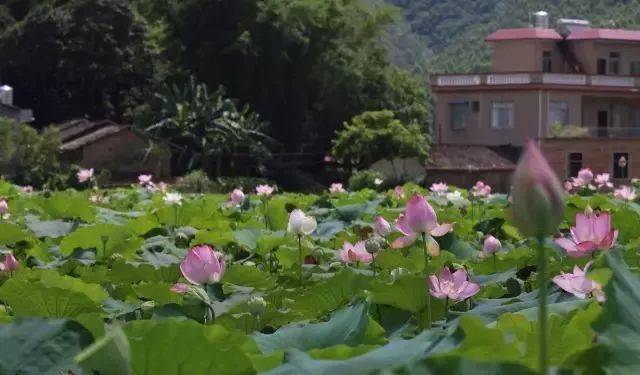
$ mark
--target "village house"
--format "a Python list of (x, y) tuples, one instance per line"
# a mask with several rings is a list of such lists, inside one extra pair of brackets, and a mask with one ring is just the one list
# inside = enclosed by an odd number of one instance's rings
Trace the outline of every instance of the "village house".
[(170, 177), (170, 154), (168, 150), (158, 146), (153, 146), (147, 136), (130, 126), (118, 124), (110, 120), (92, 121), (85, 119), (77, 119), (65, 123), (58, 126), (61, 143), (60, 150), (66, 162), (77, 164), (86, 168), (93, 168), (98, 171), (107, 170), (113, 180), (135, 180), (140, 173), (151, 173), (158, 179)]
[(17, 123), (28, 123), (34, 121), (33, 113), (31, 109), (24, 109), (19, 107), (14, 104), (13, 99), (13, 88), (7, 85), (0, 85), (0, 118), (7, 118), (13, 120)]
[[(492, 71), (485, 73), (433, 75), (431, 84), (437, 103), (435, 111), (435, 134), (436, 148), (446, 147), (454, 153), (470, 146), (487, 148), (509, 162), (515, 162), (527, 139), (535, 139), (560, 178), (574, 177), (581, 168), (590, 167), (596, 173), (610, 173), (615, 182), (622, 183), (640, 175), (640, 31), (633, 30), (593, 28), (586, 20), (559, 19), (555, 29), (549, 27), (549, 15), (545, 12), (538, 12), (532, 15), (532, 27), (499, 30), (485, 38), (492, 48)], [(453, 167), (465, 171), (465, 163)], [(500, 163), (502, 172), (508, 164)], [(431, 179), (438, 178), (437, 172)]]

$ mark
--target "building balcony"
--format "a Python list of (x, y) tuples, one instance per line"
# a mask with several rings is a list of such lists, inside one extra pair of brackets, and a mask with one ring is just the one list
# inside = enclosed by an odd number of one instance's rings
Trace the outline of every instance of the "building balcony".
[(527, 85), (538, 86), (542, 85), (549, 86), (571, 86), (610, 89), (624, 89), (635, 90), (640, 88), (640, 77), (628, 76), (595, 75), (577, 74), (542, 73), (491, 73), (487, 74), (462, 74), (440, 75), (433, 76), (431, 80), (432, 87), (445, 89), (450, 88), (488, 87), (496, 88)]
[(567, 125), (569, 126), (555, 125), (550, 131), (548, 138), (602, 138), (621, 139), (640, 138), (640, 126), (610, 127), (588, 127)]

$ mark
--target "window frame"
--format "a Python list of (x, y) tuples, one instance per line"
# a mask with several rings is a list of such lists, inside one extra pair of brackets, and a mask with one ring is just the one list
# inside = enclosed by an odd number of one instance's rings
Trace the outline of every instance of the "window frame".
[(630, 61), (629, 66), (629, 71), (631, 76), (640, 76), (640, 60), (633, 60), (635, 61)]
[[(579, 174), (578, 173), (582, 168), (584, 159), (583, 157), (583, 153), (581, 152), (568, 152), (567, 155), (567, 178), (575, 177)], [(579, 162), (577, 159), (573, 161), (572, 157), (577, 155), (578, 157), (579, 155)], [(575, 163), (579, 163), (579, 165), (577, 165), (577, 169), (574, 169), (573, 166)]]
[[(629, 162), (630, 164), (629, 152), (613, 152), (613, 162), (612, 175), (614, 179), (629, 179)], [(624, 156), (626, 159), (626, 164), (623, 168), (619, 166), (619, 159)]]
[(608, 71), (610, 75), (620, 75), (621, 73), (621, 57), (620, 52), (615, 51), (609, 53), (609, 66)]
[(548, 127), (551, 127), (556, 125), (556, 123), (551, 123), (552, 117), (552, 106), (554, 105), (563, 104), (564, 106), (564, 117), (563, 122), (559, 124), (565, 126), (570, 123), (569, 119), (570, 115), (569, 110), (569, 102), (565, 100), (551, 100), (549, 103), (549, 109), (547, 115), (547, 119)]
[(552, 51), (543, 51), (542, 56), (542, 72), (545, 73), (551, 73), (553, 68), (553, 62)]
[[(515, 126), (515, 105), (513, 101), (498, 101), (491, 101), (490, 123), (491, 129), (499, 130), (506, 129), (513, 129)], [(507, 126), (497, 126), (498, 121), (498, 117), (496, 117), (496, 110), (503, 110), (510, 109)], [(506, 106), (502, 108), (496, 108), (496, 106)]]
[[(466, 100), (453, 100), (448, 103), (449, 111), (449, 119), (451, 130), (458, 131), (467, 129), (469, 126), (471, 114), (471, 102)], [(457, 106), (461, 106), (458, 108), (462, 108), (462, 106), (465, 106), (464, 111), (465, 109), (464, 123), (460, 126), (461, 125), (456, 126), (454, 119), (455, 118), (454, 113)]]

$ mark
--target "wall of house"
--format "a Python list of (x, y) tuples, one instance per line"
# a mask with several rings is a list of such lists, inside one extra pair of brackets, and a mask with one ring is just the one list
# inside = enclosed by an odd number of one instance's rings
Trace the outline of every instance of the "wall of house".
[(629, 43), (610, 41), (582, 40), (577, 41), (571, 41), (571, 47), (578, 60), (582, 65), (586, 74), (597, 74), (597, 59), (603, 59), (607, 60), (607, 69), (609, 66), (609, 56), (610, 52), (620, 52), (620, 71), (619, 75), (631, 75), (630, 68), (632, 61), (640, 61), (640, 45), (637, 43)]
[(157, 178), (165, 178), (170, 176), (170, 164), (169, 157), (164, 155), (157, 155), (144, 159), (146, 151), (148, 147), (148, 140), (129, 129), (126, 129), (87, 145), (82, 150), (82, 158), (79, 164), (85, 167), (91, 167), (97, 170), (108, 169), (114, 178), (134, 178), (143, 173), (152, 173)]
[[(549, 135), (549, 129), (552, 124), (548, 124), (548, 109), (552, 101), (565, 101), (568, 106), (568, 125), (580, 125), (582, 121), (582, 93), (569, 91), (532, 90), (492, 91), (486, 90), (484, 91), (477, 91), (437, 93), (436, 120), (440, 143), (451, 144), (488, 145), (490, 146), (507, 145), (523, 146), (525, 139), (543, 137)], [(514, 127), (510, 129), (492, 129), (491, 124), (491, 106), (493, 101), (512, 101), (514, 105)], [(472, 102), (475, 101), (479, 102), (480, 107), (478, 112), (471, 112), (467, 129), (457, 130), (452, 129), (450, 103), (461, 100)]]
[(542, 57), (544, 51), (552, 51), (552, 72), (560, 73), (564, 71), (564, 58), (558, 47), (556, 42), (551, 40), (507, 40), (492, 43), (492, 62), (493, 72), (501, 73), (508, 72), (542, 72)]
[(628, 166), (629, 178), (625, 179), (616, 180), (617, 183), (626, 183), (630, 179), (640, 177), (640, 141), (637, 139), (611, 139), (593, 138), (567, 139), (557, 138), (555, 139), (545, 139), (541, 141), (541, 149), (552, 168), (561, 179), (568, 178), (568, 158), (570, 153), (582, 153), (582, 166), (591, 168), (594, 173), (610, 173), (613, 178), (613, 157), (614, 153), (629, 153)]

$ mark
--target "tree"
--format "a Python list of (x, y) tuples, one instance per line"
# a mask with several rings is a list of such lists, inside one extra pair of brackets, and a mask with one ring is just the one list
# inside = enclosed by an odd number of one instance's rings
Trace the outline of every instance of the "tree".
[[(310, 151), (323, 152), (329, 145), (331, 137), (344, 121), (365, 110), (377, 110), (387, 108), (411, 116), (411, 120), (426, 124), (427, 100), (423, 82), (418, 81), (389, 63), (386, 50), (380, 40), (387, 26), (394, 21), (396, 13), (388, 7), (375, 7), (358, 0), (188, 0), (177, 2), (165, 2), (159, 7), (149, 7), (146, 1), (144, 5), (151, 23), (162, 22), (166, 25), (162, 44), (166, 59), (177, 63), (177, 72), (193, 72), (198, 79), (212, 86), (222, 83), (228, 90), (230, 95), (246, 101), (269, 121), (271, 135), (283, 143), (288, 151)], [(166, 12), (157, 10), (164, 7)]]
[(200, 169), (211, 173), (212, 162), (215, 161), (215, 175), (220, 176), (223, 157), (239, 150), (245, 150), (259, 159), (269, 156), (266, 143), (270, 140), (261, 132), (265, 125), (257, 113), (253, 112), (249, 106), (238, 106), (236, 102), (224, 96), (225, 90), (221, 87), (211, 92), (206, 84), (197, 83), (193, 77), (183, 88), (176, 86), (165, 86), (163, 92), (157, 95), (160, 118), (156, 123), (146, 128), (147, 132), (162, 142), (168, 142), (177, 153), (178, 171)]
[(405, 124), (395, 117), (393, 112), (388, 110), (366, 112), (354, 117), (349, 123), (345, 123), (344, 129), (338, 132), (333, 142), (332, 154), (336, 160), (350, 169), (359, 169), (366, 168), (378, 160), (387, 159), (393, 164), (393, 159), (397, 157), (404, 158), (417, 157), (423, 162), (428, 155), (429, 145), (429, 138), (425, 133), (420, 125), (415, 122)]
[[(15, 87), (15, 97), (17, 104), (34, 109), (37, 124), (46, 124), (86, 115), (93, 117), (120, 119), (127, 108), (133, 105), (147, 85), (153, 72), (152, 57), (144, 44), (145, 26), (133, 13), (126, 0), (81, 0), (55, 1), (51, 0), (30, 8), (19, 8), (19, 14), (27, 13), (22, 20), (11, 25), (0, 36), (0, 74), (4, 82)], [(14, 0), (13, 4), (22, 4)]]

